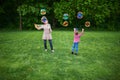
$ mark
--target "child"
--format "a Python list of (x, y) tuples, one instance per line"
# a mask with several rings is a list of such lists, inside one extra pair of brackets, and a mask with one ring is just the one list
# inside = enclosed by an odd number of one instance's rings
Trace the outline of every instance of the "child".
[(80, 42), (80, 38), (83, 34), (84, 33), (84, 29), (83, 28), (81, 33), (78, 33), (78, 29), (76, 28), (74, 28), (74, 42), (72, 48), (72, 54), (74, 54), (74, 49), (76, 49), (76, 51), (75, 55), (79, 54), (78, 53), (78, 43)]
[(44, 46), (46, 52), (47, 50), (47, 40), (49, 40), (50, 47), (52, 52), (54, 52), (53, 46), (52, 43), (52, 35), (51, 34), (52, 30), (50, 24), (48, 24), (48, 20), (47, 19), (44, 23), (44, 25), (40, 25), (34, 24), (36, 29), (40, 30), (43, 29), (44, 30), (42, 39), (44, 40)]

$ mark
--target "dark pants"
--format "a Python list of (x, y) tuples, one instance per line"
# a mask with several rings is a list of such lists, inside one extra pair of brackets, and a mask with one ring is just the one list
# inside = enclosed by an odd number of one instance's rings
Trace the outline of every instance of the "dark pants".
[[(49, 40), (49, 42), (51, 50), (53, 50), (52, 40)], [(47, 49), (47, 40), (44, 40), (44, 48)]]

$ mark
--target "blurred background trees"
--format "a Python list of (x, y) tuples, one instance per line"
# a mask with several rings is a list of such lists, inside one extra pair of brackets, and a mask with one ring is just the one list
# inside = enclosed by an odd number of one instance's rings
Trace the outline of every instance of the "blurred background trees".
[[(23, 30), (21, 29), (29, 30), (29, 29), (33, 30), (34, 28), (34, 23), (38, 23), (41, 24), (41, 20), (40, 22), (42, 16), (40, 13), (41, 8), (45, 8), (47, 12), (47, 13), (45, 16), (49, 19), (49, 23), (51, 24), (53, 28), (62, 28), (63, 20), (63, 15), (64, 13), (68, 13), (69, 17), (68, 23), (69, 21), (69, 26), (66, 28), (80, 27), (84, 27), (84, 23), (87, 21), (90, 21), (91, 23), (91, 27), (88, 29), (93, 29), (98, 30), (102, 29), (103, 30), (119, 30), (120, 11), (119, 0), (45, 0), (47, 1), (43, 0), (0, 0), (0, 28), (17, 29)], [(83, 13), (83, 17), (82, 19), (78, 19), (76, 18), (77, 14), (80, 11), (84, 12)]]

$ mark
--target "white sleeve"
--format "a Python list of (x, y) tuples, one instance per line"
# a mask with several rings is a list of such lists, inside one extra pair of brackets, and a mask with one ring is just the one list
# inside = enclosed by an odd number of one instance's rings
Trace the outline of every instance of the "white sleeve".
[(52, 32), (51, 25), (49, 23), (50, 31), (51, 32)]
[(38, 28), (39, 30), (44, 28), (44, 25), (38, 25)]

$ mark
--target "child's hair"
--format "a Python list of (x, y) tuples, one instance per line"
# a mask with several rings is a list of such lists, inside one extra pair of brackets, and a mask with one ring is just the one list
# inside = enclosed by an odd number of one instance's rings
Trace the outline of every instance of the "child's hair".
[(78, 35), (78, 32), (75, 32), (75, 35)]

